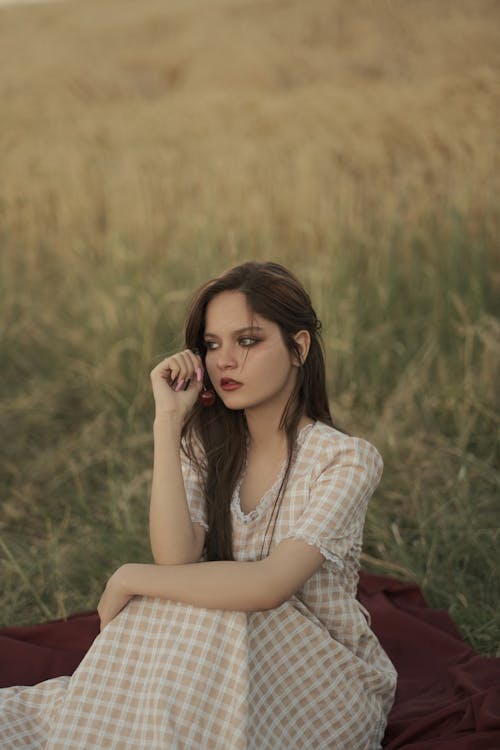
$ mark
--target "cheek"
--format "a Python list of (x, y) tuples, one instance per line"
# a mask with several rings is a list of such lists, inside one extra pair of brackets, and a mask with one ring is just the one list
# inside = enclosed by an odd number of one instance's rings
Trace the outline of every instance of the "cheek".
[(289, 361), (287, 352), (279, 348), (275, 345), (270, 345), (255, 352), (255, 356), (256, 364), (274, 373), (283, 372), (289, 369)]
[(207, 351), (205, 358), (205, 368), (209, 375), (214, 369), (215, 365), (215, 361), (213, 355), (213, 353)]

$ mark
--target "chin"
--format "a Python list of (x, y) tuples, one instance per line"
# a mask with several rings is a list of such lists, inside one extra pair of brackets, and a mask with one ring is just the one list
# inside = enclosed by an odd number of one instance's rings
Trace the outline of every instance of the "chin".
[(236, 399), (226, 397), (220, 396), (220, 398), (224, 404), (227, 409), (234, 410), (238, 410), (247, 409), (247, 404), (240, 402)]
[(236, 392), (231, 392), (221, 391), (218, 395), (222, 402), (224, 403), (225, 407), (231, 410), (241, 410), (246, 409), (255, 404), (249, 404), (246, 398)]

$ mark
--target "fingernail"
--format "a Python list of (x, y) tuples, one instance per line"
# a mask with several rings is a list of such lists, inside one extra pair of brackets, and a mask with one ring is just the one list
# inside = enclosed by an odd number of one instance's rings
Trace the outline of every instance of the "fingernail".
[(197, 380), (199, 382), (201, 382), (203, 377), (201, 368), (197, 368), (196, 370)]
[(178, 382), (176, 387), (175, 388), (175, 392), (177, 392), (181, 389), (183, 384), (184, 384), (185, 380), (184, 378), (179, 381)]

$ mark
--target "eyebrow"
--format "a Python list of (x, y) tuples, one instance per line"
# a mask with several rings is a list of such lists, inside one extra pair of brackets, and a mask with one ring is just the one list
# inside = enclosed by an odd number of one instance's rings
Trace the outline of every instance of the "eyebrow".
[[(237, 335), (250, 331), (260, 331), (264, 330), (263, 327), (259, 326), (248, 326), (243, 328), (235, 330), (232, 335)], [(205, 332), (204, 336), (206, 337), (210, 337), (219, 338), (216, 334)]]

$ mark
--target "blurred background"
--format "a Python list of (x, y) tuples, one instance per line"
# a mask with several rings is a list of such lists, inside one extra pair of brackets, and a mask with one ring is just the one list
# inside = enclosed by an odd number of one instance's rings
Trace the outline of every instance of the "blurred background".
[(148, 373), (161, 358), (182, 346), (184, 312), (193, 291), (201, 283), (244, 259), (273, 260), (289, 266), (306, 285), (323, 325), (332, 413), (338, 426), (373, 442), (385, 458), (384, 477), (372, 500), (366, 524), (363, 568), (420, 584), (430, 605), (449, 610), (465, 639), (483, 654), (499, 654), (498, 507), (499, 244), (500, 226), (500, 5), (490, 0), (216, 0), (67, 0), (53, 3), (3, 4), (0, 10), (0, 418), (1, 424), (0, 625), (26, 624), (95, 608), (108, 576), (124, 561), (151, 561), (147, 523), (152, 461), (153, 404)]

